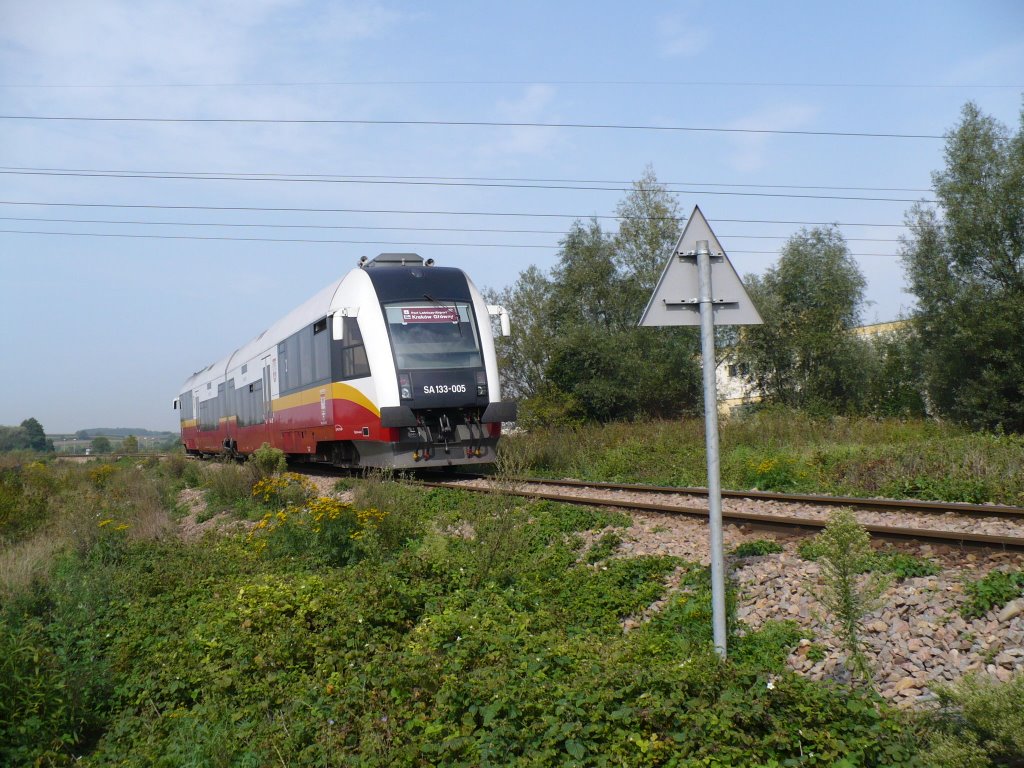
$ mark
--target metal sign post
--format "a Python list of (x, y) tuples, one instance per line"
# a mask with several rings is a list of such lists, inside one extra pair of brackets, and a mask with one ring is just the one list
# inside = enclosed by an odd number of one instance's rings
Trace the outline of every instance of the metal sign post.
[(747, 295), (736, 273), (699, 208), (695, 207), (665, 268), (639, 324), (648, 327), (700, 325), (703, 372), (711, 569), (713, 642), (716, 652), (724, 659), (727, 649), (725, 572), (722, 528), (720, 471), (714, 325), (759, 324), (763, 321)]
[(724, 659), (727, 649), (725, 584), (721, 500), (716, 368), (711, 273), (711, 257), (706, 239), (697, 242), (696, 250), (699, 284), (699, 303), (704, 395), (706, 456), (709, 509), (710, 547), (712, 594), (713, 639), (716, 652)]

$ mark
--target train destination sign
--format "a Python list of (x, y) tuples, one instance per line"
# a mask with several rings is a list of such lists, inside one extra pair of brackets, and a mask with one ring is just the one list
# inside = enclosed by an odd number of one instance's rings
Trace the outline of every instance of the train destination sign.
[(402, 307), (402, 323), (458, 323), (460, 319), (458, 309), (454, 307), (442, 306), (438, 307)]

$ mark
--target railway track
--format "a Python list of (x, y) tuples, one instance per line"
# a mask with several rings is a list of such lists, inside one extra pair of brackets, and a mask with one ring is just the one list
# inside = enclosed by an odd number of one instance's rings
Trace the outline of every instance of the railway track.
[[(854, 507), (866, 531), (875, 539), (969, 546), (1024, 551), (1024, 508), (909, 500), (869, 499), (747, 491), (723, 491), (723, 519), (724, 523), (781, 531), (818, 531), (826, 526), (828, 507)], [(707, 518), (706, 489), (524, 478), (503, 489), (521, 496), (562, 502)], [(483, 475), (466, 479), (421, 480), (425, 485), (466, 490), (491, 491), (493, 486)]]

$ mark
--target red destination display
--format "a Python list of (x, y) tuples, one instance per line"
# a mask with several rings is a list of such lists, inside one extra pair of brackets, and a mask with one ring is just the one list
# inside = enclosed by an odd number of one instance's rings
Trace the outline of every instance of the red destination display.
[(402, 308), (402, 323), (455, 323), (459, 322), (459, 316), (457, 308), (453, 307), (413, 307), (409, 308)]

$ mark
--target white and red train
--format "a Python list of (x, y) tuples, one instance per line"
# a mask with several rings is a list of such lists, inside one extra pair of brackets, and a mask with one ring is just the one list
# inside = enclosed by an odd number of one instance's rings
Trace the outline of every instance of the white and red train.
[(515, 420), (515, 403), (502, 400), (490, 317), (499, 317), (502, 335), (510, 331), (504, 308), (487, 305), (476, 287), (460, 269), (436, 267), (416, 254), (381, 254), (325, 288), (244, 346), (186, 380), (173, 406), (180, 410), (181, 440), (188, 454), (248, 455), (267, 442), (292, 457), (347, 467), (415, 467), (493, 462), (502, 422)]

